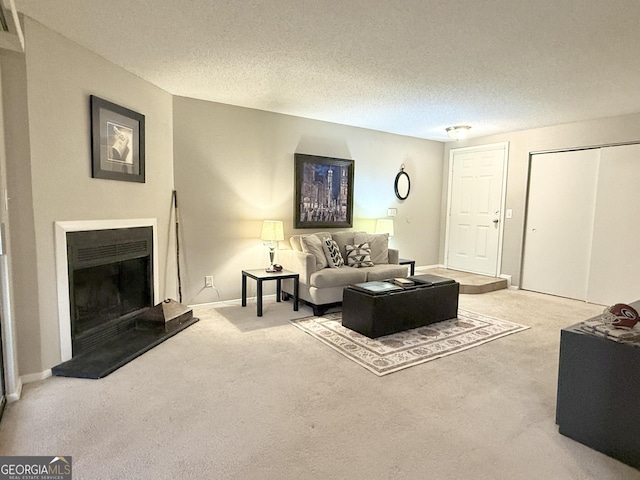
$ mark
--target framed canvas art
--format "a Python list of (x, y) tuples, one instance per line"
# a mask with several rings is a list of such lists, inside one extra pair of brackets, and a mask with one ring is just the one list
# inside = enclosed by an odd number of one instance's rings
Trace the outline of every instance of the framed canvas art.
[(354, 161), (350, 160), (310, 155), (302, 154), (295, 154), (295, 195), (294, 202), (295, 228), (329, 228), (352, 227), (353, 217)]
[(91, 106), (92, 166), (92, 176), (91, 177), (145, 183), (145, 117), (141, 114), (92, 95), (90, 100)]

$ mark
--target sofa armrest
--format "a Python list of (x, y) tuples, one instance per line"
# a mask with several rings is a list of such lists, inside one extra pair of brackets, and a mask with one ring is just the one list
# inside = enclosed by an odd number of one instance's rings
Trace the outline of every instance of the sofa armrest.
[(316, 271), (316, 260), (314, 255), (294, 250), (278, 250), (278, 260), (284, 269), (299, 273), (299, 281), (309, 286), (310, 282), (309, 276)]
[(389, 248), (388, 250), (389, 264), (399, 264), (399, 250), (397, 249), (393, 249)]

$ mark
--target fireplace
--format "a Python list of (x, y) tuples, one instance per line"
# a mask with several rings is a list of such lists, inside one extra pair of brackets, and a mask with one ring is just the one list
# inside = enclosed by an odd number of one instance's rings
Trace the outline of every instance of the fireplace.
[(56, 243), (56, 267), (61, 364), (51, 367), (51, 375), (93, 379), (103, 378), (151, 349), (197, 322), (190, 308), (169, 298), (159, 302), (157, 220), (152, 219), (137, 219), (73, 221), (55, 221)]
[[(116, 246), (122, 243), (117, 238), (115, 242), (90, 242), (88, 250), (83, 250), (80, 257), (80, 250), (76, 254), (76, 258), (80, 263), (71, 267), (69, 263), (69, 254), (73, 247), (68, 242), (74, 243), (73, 236), (68, 234), (82, 233), (87, 236), (96, 231), (107, 231), (136, 230), (142, 226), (152, 233), (151, 241), (145, 240), (150, 250), (149, 267), (151, 271), (151, 304), (158, 304), (161, 300), (159, 296), (160, 291), (159, 278), (157, 223), (156, 218), (138, 218), (136, 219), (119, 219), (60, 221), (55, 221), (55, 230), (57, 301), (60, 349), (60, 361), (64, 362), (72, 359), (74, 355), (73, 350), (72, 314), (70, 285), (71, 281), (70, 275), (74, 274), (78, 266), (81, 269), (101, 266), (108, 263), (105, 258), (113, 255), (106, 255), (104, 250), (117, 249), (122, 254), (124, 245)], [(130, 259), (139, 258), (148, 256), (134, 254)], [(117, 322), (106, 320), (110, 327)], [(85, 341), (91, 337), (87, 336)]]
[(153, 227), (128, 228), (67, 232), (67, 254), (72, 353), (75, 356), (133, 327), (133, 317), (153, 305)]

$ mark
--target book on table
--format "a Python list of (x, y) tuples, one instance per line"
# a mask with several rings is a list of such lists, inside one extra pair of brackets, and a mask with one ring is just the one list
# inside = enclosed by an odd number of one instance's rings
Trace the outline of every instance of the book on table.
[(393, 279), (393, 283), (401, 287), (407, 287), (414, 286), (415, 282), (407, 278), (399, 277)]

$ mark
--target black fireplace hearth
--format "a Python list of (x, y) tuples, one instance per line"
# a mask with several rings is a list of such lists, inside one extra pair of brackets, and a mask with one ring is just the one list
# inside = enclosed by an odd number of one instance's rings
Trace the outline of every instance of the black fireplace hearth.
[(124, 365), (188, 327), (200, 320), (192, 316), (192, 309), (172, 300), (165, 300), (164, 302), (135, 315), (128, 321), (130, 328), (77, 355), (70, 360), (52, 368), (52, 375), (59, 376), (95, 379), (103, 378)]

